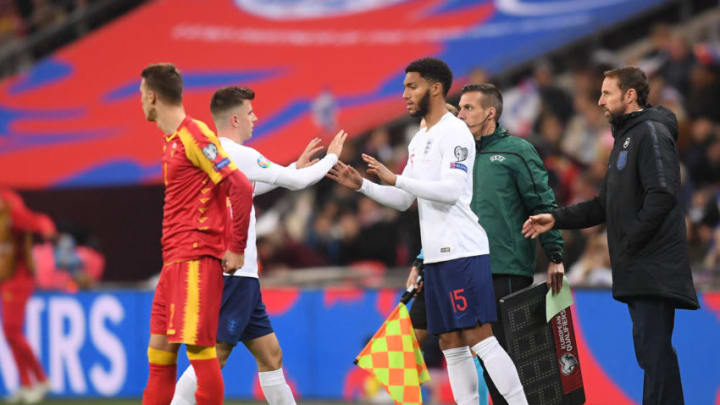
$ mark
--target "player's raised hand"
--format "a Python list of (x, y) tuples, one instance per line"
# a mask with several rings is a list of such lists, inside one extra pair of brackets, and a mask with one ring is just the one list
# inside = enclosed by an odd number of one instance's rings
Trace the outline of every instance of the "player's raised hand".
[(552, 214), (544, 213), (545, 214), (534, 215), (529, 217), (524, 223), (522, 228), (522, 232), (525, 237), (534, 239), (541, 234), (553, 228), (555, 223), (555, 219)]
[(390, 185), (396, 185), (397, 175), (391, 171), (384, 165), (371, 156), (362, 153), (362, 158), (368, 165), (368, 173), (371, 174), (377, 175), (381, 180)]
[(234, 274), (235, 271), (243, 267), (244, 263), (244, 254), (238, 254), (233, 252), (227, 249), (223, 256), (222, 261), (223, 272), (230, 274)]
[(357, 190), (362, 186), (363, 177), (356, 169), (342, 162), (339, 161), (325, 176), (350, 189)]
[(328, 153), (335, 154), (339, 158), (342, 152), (343, 146), (348, 134), (344, 130), (340, 130), (333, 139), (328, 147)]
[(318, 161), (318, 159), (311, 160), (312, 156), (313, 156), (319, 152), (324, 148), (321, 144), (321, 139), (316, 137), (310, 141), (303, 152), (298, 158), (296, 162), (296, 168), (299, 169), (310, 166)]

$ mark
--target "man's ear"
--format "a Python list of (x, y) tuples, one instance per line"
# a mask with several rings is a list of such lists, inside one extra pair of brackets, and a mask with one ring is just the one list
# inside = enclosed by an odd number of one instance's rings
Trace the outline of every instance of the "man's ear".
[(488, 110), (489, 117), (488, 120), (496, 121), (497, 119), (497, 111), (495, 107), (490, 107)]
[(623, 101), (627, 104), (631, 104), (632, 102), (637, 100), (637, 93), (635, 89), (631, 88), (625, 92)]
[(442, 95), (443, 89), (442, 84), (439, 82), (433, 82), (431, 86), (431, 94), (434, 96)]

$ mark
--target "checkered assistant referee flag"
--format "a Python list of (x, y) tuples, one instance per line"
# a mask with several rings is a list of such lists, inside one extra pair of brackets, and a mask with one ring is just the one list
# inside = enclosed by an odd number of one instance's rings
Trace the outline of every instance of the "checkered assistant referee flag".
[(356, 358), (355, 362), (358, 366), (374, 375), (377, 379), (386, 389), (396, 404), (422, 404), (420, 384), (430, 380), (428, 372), (413, 329), (407, 307), (401, 301), (381, 327)]

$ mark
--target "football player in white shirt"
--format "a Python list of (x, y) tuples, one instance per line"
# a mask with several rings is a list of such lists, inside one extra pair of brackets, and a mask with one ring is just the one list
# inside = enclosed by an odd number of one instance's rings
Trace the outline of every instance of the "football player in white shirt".
[[(252, 208), (244, 266), (232, 275), (226, 274), (219, 320), (216, 350), (222, 368), (236, 344), (241, 341), (256, 359), (260, 385), (268, 403), (274, 405), (295, 404), (291, 390), (284, 377), (282, 366), (282, 352), (262, 300), (258, 276), (255, 224), (255, 212)], [(309, 162), (310, 157), (322, 149), (317, 138), (310, 142), (296, 164), (286, 167), (272, 163), (255, 150), (241, 144), (251, 137), (256, 117), (251, 103), (255, 95), (252, 90), (244, 87), (230, 86), (216, 91), (211, 101), (211, 111), (221, 143), (230, 158), (254, 185), (254, 195), (265, 193), (277, 187), (284, 187), (295, 191), (318, 182), (337, 162), (347, 135), (343, 130), (339, 131), (330, 144), (326, 156), (318, 161)], [(196, 377), (192, 367), (188, 367), (177, 383), (172, 405), (190, 405), (195, 403)]]
[(365, 179), (353, 168), (341, 162), (327, 175), (340, 183), (357, 190), (383, 204), (405, 211), (417, 199), (425, 268), (424, 289), (429, 333), (439, 335), (439, 343), (446, 359), (451, 387), (456, 404), (478, 404), (478, 376), (470, 349), (479, 356), (497, 388), (510, 405), (526, 405), (527, 401), (515, 365), (493, 335), (490, 323), (496, 320), (496, 307), (489, 258), (489, 246), (486, 233), (469, 207), (473, 190), (472, 177), (476, 143), (466, 124), (447, 111), (445, 99), (452, 82), (452, 72), (443, 61), (433, 58), (422, 58), (411, 63), (405, 70), (403, 99), (411, 116), (425, 119), (426, 127), (420, 129), (410, 142), (408, 162), (401, 175), (396, 175), (371, 156), (363, 155), (370, 174), (375, 174), (389, 186), (382, 186)]

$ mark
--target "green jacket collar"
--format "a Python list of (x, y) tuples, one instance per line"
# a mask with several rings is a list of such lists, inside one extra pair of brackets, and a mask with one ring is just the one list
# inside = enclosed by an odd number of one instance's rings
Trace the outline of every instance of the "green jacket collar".
[(480, 151), (484, 148), (491, 145), (501, 139), (505, 137), (509, 136), (509, 132), (503, 127), (498, 123), (494, 132), (490, 135), (481, 137), (479, 140), (476, 140), (476, 150)]

